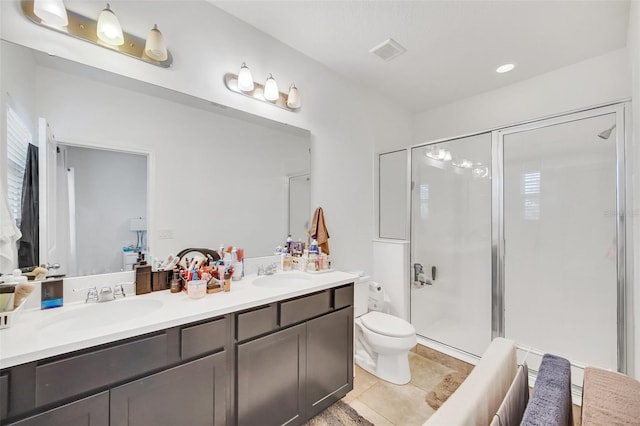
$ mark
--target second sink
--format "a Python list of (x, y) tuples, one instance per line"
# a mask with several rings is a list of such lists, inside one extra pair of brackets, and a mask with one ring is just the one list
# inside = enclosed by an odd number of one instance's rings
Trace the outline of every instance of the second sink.
[(161, 301), (150, 299), (145, 299), (127, 298), (109, 302), (87, 304), (81, 307), (60, 313), (51, 318), (47, 323), (40, 328), (40, 332), (70, 332), (102, 327), (129, 321), (148, 314), (155, 311), (164, 305)]

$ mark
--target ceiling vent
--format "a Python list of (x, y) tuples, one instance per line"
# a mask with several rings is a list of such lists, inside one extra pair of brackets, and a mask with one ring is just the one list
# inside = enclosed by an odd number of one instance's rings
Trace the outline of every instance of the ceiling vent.
[(406, 52), (406, 48), (405, 48), (397, 42), (391, 38), (386, 40), (380, 44), (371, 49), (369, 52), (376, 55), (382, 59), (388, 61)]

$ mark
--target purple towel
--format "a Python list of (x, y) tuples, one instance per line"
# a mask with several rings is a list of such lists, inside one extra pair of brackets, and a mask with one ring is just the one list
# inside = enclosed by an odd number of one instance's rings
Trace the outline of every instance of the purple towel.
[(539, 369), (532, 395), (525, 411), (521, 425), (530, 426), (569, 426), (573, 425), (572, 412), (571, 385), (571, 372), (569, 360), (561, 357), (549, 354), (545, 354)]

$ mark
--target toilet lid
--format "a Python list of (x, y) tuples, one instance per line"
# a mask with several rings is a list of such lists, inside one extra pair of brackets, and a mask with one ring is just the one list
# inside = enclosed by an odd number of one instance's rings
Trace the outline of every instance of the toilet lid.
[(410, 336), (415, 334), (415, 329), (413, 325), (402, 319), (391, 315), (379, 312), (371, 312), (360, 317), (363, 325), (368, 329), (374, 332), (384, 335), (394, 337), (403, 337)]

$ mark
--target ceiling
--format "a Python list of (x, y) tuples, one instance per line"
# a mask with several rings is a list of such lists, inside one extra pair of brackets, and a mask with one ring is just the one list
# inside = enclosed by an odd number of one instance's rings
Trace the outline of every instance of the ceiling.
[[(535, 1), (513, 0), (489, 1), (480, 0), (468, 1), (331, 1), (229, 1), (207, 0), (218, 7), (321, 63), (350, 80), (393, 100), (409, 111), (418, 112), (524, 80), (626, 46), (629, 0), (569, 0)], [(372, 54), (368, 50), (391, 37), (406, 48), (407, 52), (387, 62)], [(494, 69), (506, 62), (517, 62), (515, 70), (505, 74), (497, 74)]]

